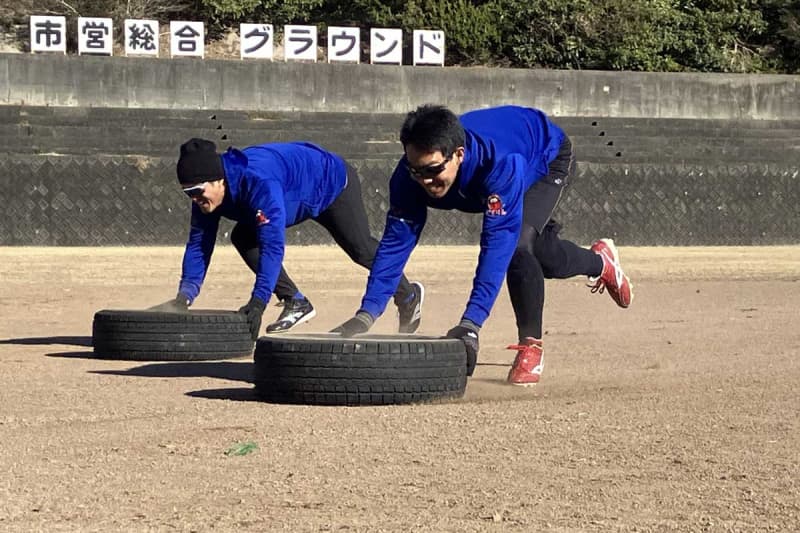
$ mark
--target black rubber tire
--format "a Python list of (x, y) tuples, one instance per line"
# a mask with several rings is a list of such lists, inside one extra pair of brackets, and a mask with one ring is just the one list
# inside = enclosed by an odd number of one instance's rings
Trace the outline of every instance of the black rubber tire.
[(243, 315), (232, 311), (210, 310), (194, 310), (187, 313), (174, 313), (134, 310), (100, 310), (93, 317), (93, 348), (95, 357), (105, 359), (136, 360), (185, 361), (227, 359), (252, 355), (254, 345), (246, 319)]
[(263, 336), (257, 340), (254, 356), (254, 379), (256, 395), (263, 400), (276, 403), (331, 405), (379, 405), (412, 403), (463, 397), (467, 382), (466, 365), (466, 350), (462, 340), (406, 335), (364, 335), (353, 338), (343, 338), (337, 334), (283, 334)]

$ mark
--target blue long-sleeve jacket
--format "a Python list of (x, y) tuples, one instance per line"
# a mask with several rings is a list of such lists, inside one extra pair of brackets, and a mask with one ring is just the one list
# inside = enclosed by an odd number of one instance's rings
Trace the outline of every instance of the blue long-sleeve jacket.
[(466, 132), (465, 154), (454, 184), (443, 198), (433, 199), (409, 174), (404, 157), (397, 165), (390, 180), (390, 209), (387, 215), (385, 230), (372, 267), (361, 309), (376, 317), (382, 314), (399, 281), (404, 267), (424, 228), (428, 207), (484, 214), (480, 243), (480, 254), (469, 300), (462, 318), (481, 326), (488, 316), (499, 292), (521, 231), (523, 197), (528, 188), (548, 173), (548, 165), (556, 156), (565, 136), (562, 130), (538, 110), (514, 106), (505, 106), (466, 113), (459, 118)]
[(222, 204), (210, 214), (204, 214), (196, 204), (192, 204), (191, 226), (185, 250), (179, 291), (192, 302), (200, 292), (213, 252), (220, 218), (223, 217), (255, 227), (260, 249), (259, 266), (252, 295), (267, 303), (276, 284), (284, 254), (285, 242), (285, 228), (317, 216), (332, 204), (346, 186), (346, 165), (339, 156), (309, 142), (263, 144), (239, 150), (231, 148), (221, 156), (224, 169), (226, 190)]

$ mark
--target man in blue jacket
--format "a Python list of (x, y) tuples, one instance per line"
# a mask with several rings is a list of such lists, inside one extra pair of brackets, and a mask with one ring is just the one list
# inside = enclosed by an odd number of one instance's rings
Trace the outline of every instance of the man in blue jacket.
[(560, 227), (551, 217), (573, 171), (574, 161), (570, 139), (540, 110), (510, 106), (468, 112), (459, 118), (443, 106), (425, 105), (408, 114), (399, 135), (405, 151), (390, 180), (390, 206), (383, 235), (370, 274), (361, 306), (355, 316), (333, 330), (348, 336), (366, 332), (384, 310), (426, 222), (428, 207), (483, 214), (480, 253), (472, 290), (460, 323), (445, 334), (463, 340), (468, 348), (468, 375), (474, 370), (479, 345), (478, 332), (491, 311), (505, 276), (518, 330), (518, 343), (508, 347), (518, 351), (507, 379), (510, 384), (526, 386), (538, 383), (543, 368), (542, 323), (545, 278), (564, 278), (587, 274), (593, 293), (606, 291), (621, 308), (629, 307), (633, 296), (631, 285), (620, 266), (618, 253), (611, 239), (599, 239), (587, 250), (558, 237)]
[[(310, 218), (323, 226), (354, 262), (370, 269), (378, 243), (370, 234), (358, 174), (340, 157), (313, 144), (304, 142), (263, 144), (239, 150), (232, 148), (219, 155), (213, 142), (201, 139), (192, 139), (181, 145), (176, 174), (184, 192), (192, 199), (191, 226), (183, 260), (182, 276), (176, 298), (153, 308), (165, 311), (186, 311), (199, 293), (213, 253), (220, 217), (237, 221), (231, 235), (232, 242), (248, 266), (257, 276), (249, 302), (238, 311), (247, 316), (253, 338), (257, 338), (264, 310), (272, 292), (284, 303), (284, 309), (277, 321), (268, 326), (267, 332), (283, 332), (313, 317), (316, 312), (306, 297), (300, 292), (282, 267), (285, 244), (285, 229)], [(401, 333), (413, 333), (419, 326), (424, 292), (421, 283), (411, 283), (401, 274), (393, 292), (398, 309)]]

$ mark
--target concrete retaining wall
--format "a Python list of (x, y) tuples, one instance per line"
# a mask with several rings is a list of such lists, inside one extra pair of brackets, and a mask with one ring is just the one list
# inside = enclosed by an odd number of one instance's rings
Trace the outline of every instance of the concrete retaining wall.
[[(799, 76), (748, 76), (693, 74), (661, 74), (251, 62), (180, 59), (146, 59), (10, 54), (0, 56), (0, 175), (7, 176), (0, 198), (6, 208), (0, 217), (0, 245), (42, 245), (177, 244), (185, 239), (187, 202), (174, 185), (174, 157), (179, 141), (198, 134), (239, 146), (257, 142), (297, 139), (314, 140), (340, 152), (359, 169), (364, 185), (364, 198), (373, 232), (380, 235), (387, 206), (386, 180), (401, 150), (395, 137), (404, 113), (423, 102), (443, 102), (457, 111), (504, 103), (536, 106), (557, 117), (572, 137), (579, 160), (577, 175), (557, 214), (567, 236), (585, 244), (600, 235), (611, 236), (626, 245), (797, 244), (800, 224), (800, 179), (797, 168), (800, 133)], [(480, 230), (480, 216), (433, 212), (424, 239), (425, 243), (475, 243)], [(330, 242), (329, 235), (310, 221), (286, 232), (292, 244)], [(228, 223), (219, 234), (223, 242), (227, 239)]]
[[(578, 163), (575, 176), (555, 216), (564, 225), (564, 235), (584, 245), (601, 236), (613, 237), (623, 245), (760, 245), (797, 243), (800, 224), (800, 175), (791, 166), (764, 164), (740, 164), (686, 165)], [(7, 177), (5, 187), (0, 190), (0, 246), (11, 245), (150, 245), (185, 243), (190, 203), (175, 184), (173, 158), (150, 158), (95, 156), (0, 156), (0, 175)], [(387, 177), (395, 166), (392, 159), (349, 159), (362, 178), (362, 192), (373, 235), (382, 235), (388, 203)], [(452, 211), (430, 210), (422, 241), (426, 244), (477, 244), (483, 216)], [(309, 220), (286, 231), (290, 244), (332, 244), (332, 239), (320, 225)], [(227, 243), (232, 223), (225, 221), (217, 237)]]
[(155, 108), (351, 112), (404, 113), (420, 103), (444, 103), (458, 112), (507, 102), (538, 107), (556, 116), (598, 116), (621, 117), (754, 119), (800, 119), (800, 76), (760, 75), (682, 74), (581, 71), (552, 71), (519, 69), (310, 64), (273, 62), (205, 60), (185, 58), (162, 59), (14, 54), (0, 54), (0, 104)]

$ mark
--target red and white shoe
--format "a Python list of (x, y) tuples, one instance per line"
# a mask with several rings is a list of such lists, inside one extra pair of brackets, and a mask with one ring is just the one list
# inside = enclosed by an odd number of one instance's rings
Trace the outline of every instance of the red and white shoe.
[(602, 257), (603, 263), (602, 273), (597, 278), (589, 277), (588, 285), (593, 293), (597, 292), (602, 293), (607, 290), (612, 299), (622, 308), (627, 308), (632, 301), (633, 297), (632, 285), (629, 279), (624, 273), (619, 262), (619, 255), (612, 239), (601, 239), (594, 242), (590, 249)]
[(506, 348), (509, 349), (518, 350), (516, 357), (510, 370), (507, 379), (507, 383), (518, 386), (529, 386), (536, 385), (539, 381), (543, 368), (543, 349), (541, 340), (530, 337), (526, 337), (524, 341), (518, 345), (511, 345)]

